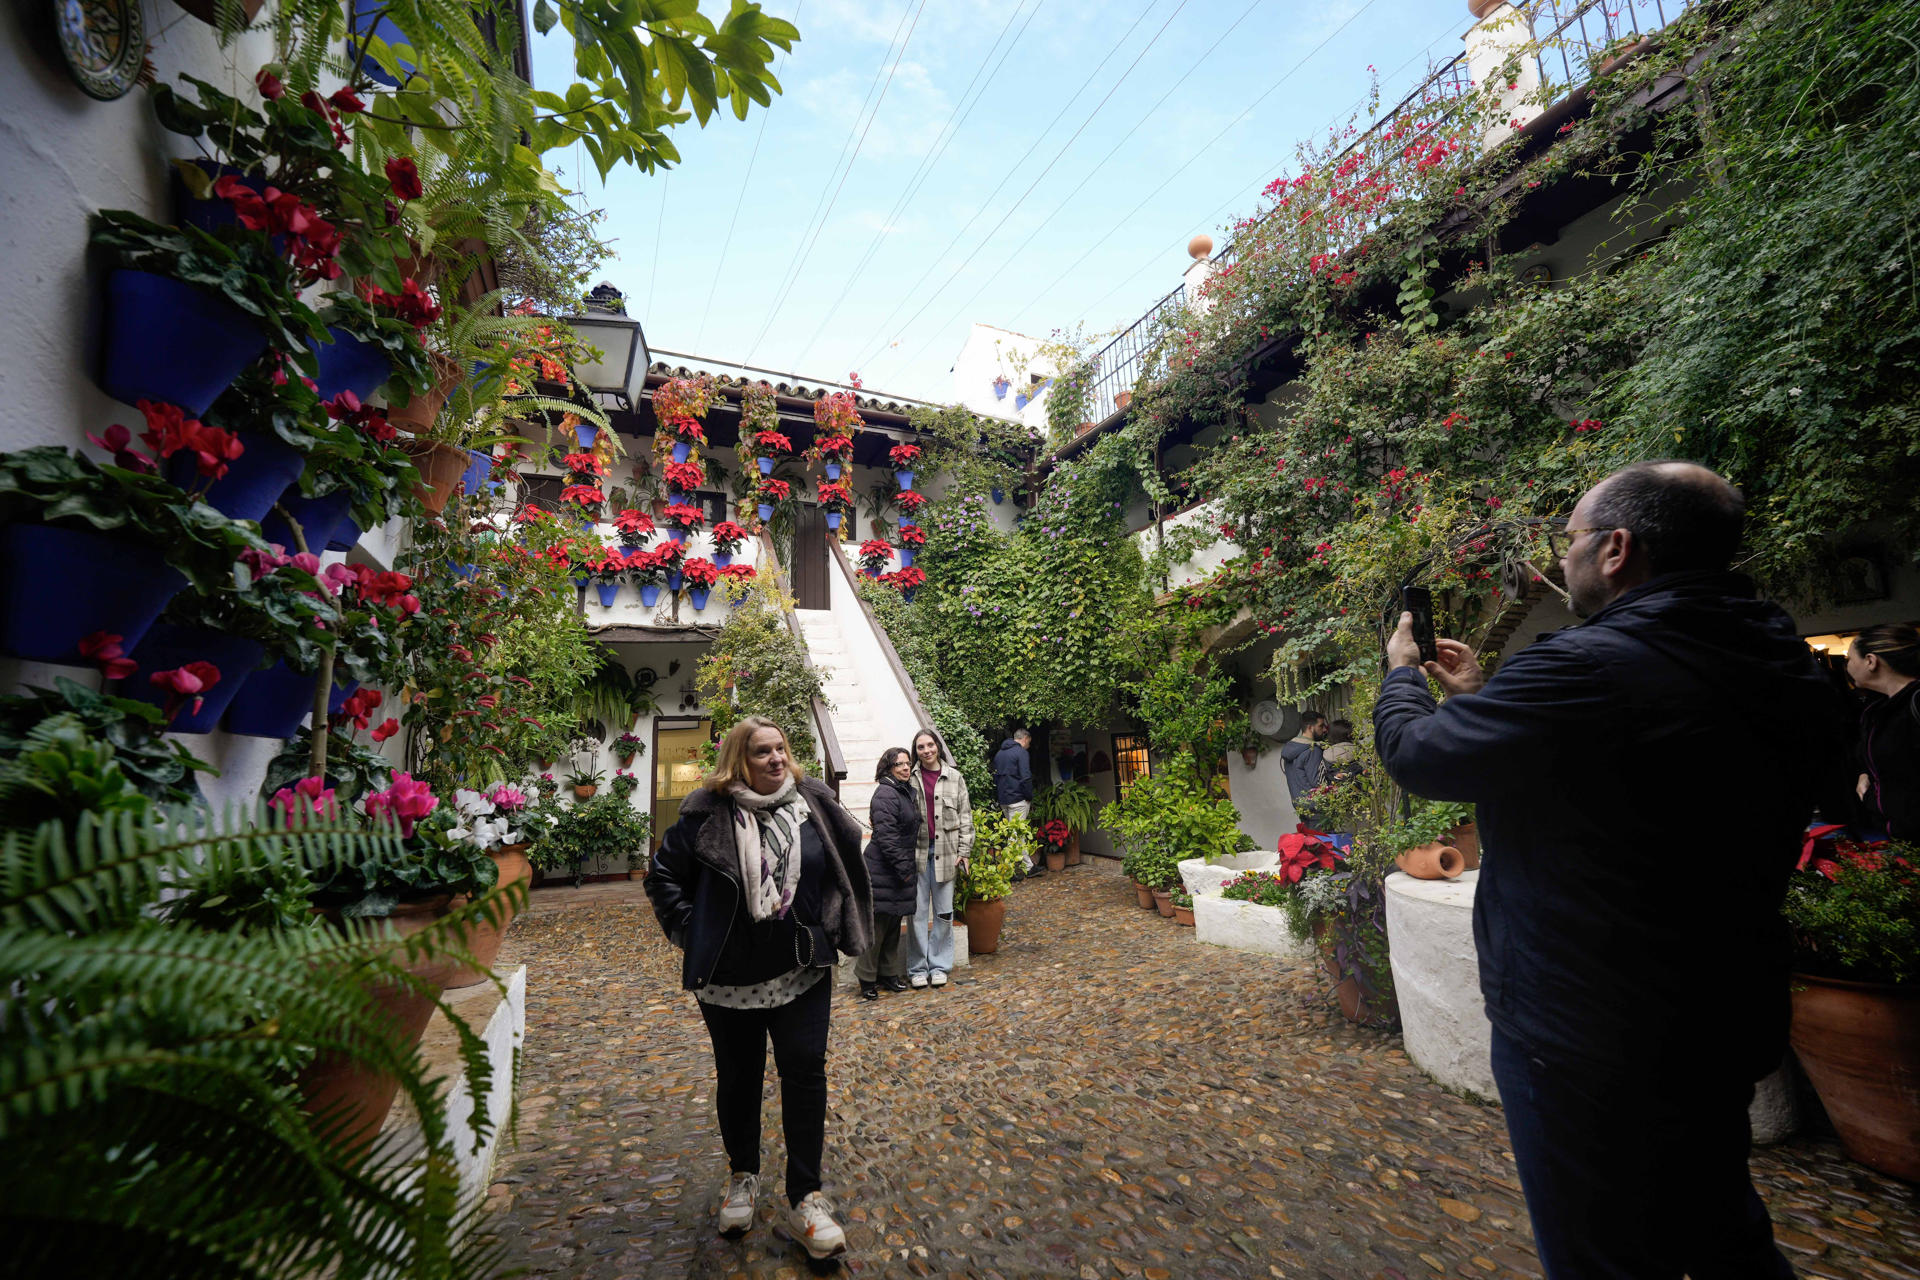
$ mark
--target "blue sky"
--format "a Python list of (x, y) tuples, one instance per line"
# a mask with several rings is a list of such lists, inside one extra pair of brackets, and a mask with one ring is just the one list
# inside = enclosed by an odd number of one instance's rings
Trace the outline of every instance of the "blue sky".
[[(668, 174), (617, 173), (603, 186), (589, 166), (563, 154), (548, 160), (608, 216), (602, 233), (616, 243), (605, 275), (625, 292), (653, 347), (837, 380), (857, 370), (870, 390), (952, 400), (951, 364), (974, 320), (1040, 336), (1082, 324), (1089, 334), (1129, 323), (1180, 280), (1187, 240), (1254, 211), (1264, 182), (1289, 170), (1296, 142), (1346, 118), (1365, 99), (1373, 66), (1389, 103), (1417, 83), (1429, 62), (1452, 56), (1471, 20), (1463, 0), (797, 0), (770, 0), (768, 11), (796, 22), (802, 37), (778, 73), (785, 93), (741, 123), (725, 111), (703, 130), (690, 123), (674, 134), (684, 162)], [(535, 45), (535, 82), (556, 90), (570, 78), (570, 53), (558, 28)]]

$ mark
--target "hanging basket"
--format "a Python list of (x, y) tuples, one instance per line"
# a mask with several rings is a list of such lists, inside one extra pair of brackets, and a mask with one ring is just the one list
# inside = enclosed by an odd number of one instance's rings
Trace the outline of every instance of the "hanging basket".
[(268, 346), (268, 336), (249, 315), (218, 294), (159, 274), (121, 269), (109, 274), (105, 345), (100, 385), (111, 397), (131, 405), (142, 399), (176, 405), (198, 418)]
[(120, 683), (120, 695), (164, 708), (171, 695), (151, 683), (150, 675), (197, 661), (210, 661), (220, 672), (220, 680), (201, 696), (197, 712), (190, 697), (166, 726), (169, 732), (193, 734), (211, 733), (219, 723), (222, 715), (254, 672), (262, 654), (261, 646), (252, 640), (201, 627), (157, 622), (129, 655), (139, 669)]
[(83, 662), (77, 646), (96, 631), (119, 635), (124, 649), (130, 652), (146, 634), (168, 602), (188, 585), (186, 578), (167, 564), (163, 549), (146, 540), (114, 537), (94, 530), (19, 524), (0, 527), (0, 648), (19, 658), (68, 664)]
[(413, 493), (430, 513), (437, 515), (444, 510), (471, 461), (466, 450), (449, 444), (417, 438), (402, 441), (402, 446), (420, 474), (420, 481), (414, 485)]
[(322, 402), (331, 400), (343, 391), (352, 391), (356, 397), (364, 400), (385, 384), (391, 374), (392, 364), (388, 355), (379, 345), (356, 337), (336, 325), (327, 331), (334, 341), (325, 344), (309, 340), (309, 345), (316, 355), (319, 370), (315, 379), (317, 393)]
[(282, 508), (299, 523), (309, 549), (347, 551), (358, 541), (361, 531), (351, 517), (351, 494), (343, 489), (314, 499), (302, 496), (297, 485), (291, 485), (260, 519), (262, 533), (268, 542), (280, 544), (288, 553), (298, 549), (289, 521), (281, 514)]
[(619, 584), (596, 583), (595, 585), (600, 604), (604, 607), (612, 608), (616, 601), (619, 589)]
[(693, 610), (697, 612), (706, 609), (712, 588), (705, 587), (695, 587), (688, 590), (688, 599)]

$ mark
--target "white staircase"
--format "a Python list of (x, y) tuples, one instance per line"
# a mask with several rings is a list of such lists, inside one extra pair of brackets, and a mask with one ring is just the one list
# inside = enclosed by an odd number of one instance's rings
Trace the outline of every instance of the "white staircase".
[(909, 742), (888, 742), (866, 695), (866, 682), (856, 668), (834, 611), (800, 609), (795, 612), (810, 659), (823, 678), (832, 723), (847, 765), (847, 776), (840, 786), (841, 803), (866, 827), (874, 788), (873, 772), (881, 751), (890, 745), (909, 746)]

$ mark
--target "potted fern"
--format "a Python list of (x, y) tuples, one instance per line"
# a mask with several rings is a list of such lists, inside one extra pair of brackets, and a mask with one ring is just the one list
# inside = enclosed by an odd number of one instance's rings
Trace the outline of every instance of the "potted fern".
[(1065, 847), (1065, 866), (1079, 865), (1083, 859), (1079, 836), (1093, 826), (1099, 809), (1100, 801), (1092, 789), (1082, 782), (1067, 780), (1042, 787), (1035, 796), (1033, 806), (1035, 821), (1044, 824), (1057, 819), (1069, 829)]

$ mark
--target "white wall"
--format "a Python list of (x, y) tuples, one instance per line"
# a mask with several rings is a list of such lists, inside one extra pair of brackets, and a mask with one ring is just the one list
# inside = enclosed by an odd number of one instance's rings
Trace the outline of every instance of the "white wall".
[[(1172, 590), (1201, 581), (1244, 550), (1239, 545), (1222, 535), (1211, 545), (1200, 549), (1190, 557), (1170, 566), (1167, 589)], [(1216, 500), (1169, 517), (1163, 522), (1166, 534), (1170, 535), (1177, 529), (1196, 526), (1216, 527), (1222, 517), (1222, 504)], [(1151, 558), (1160, 543), (1160, 533), (1151, 525), (1134, 535), (1143, 558)]]
[[(1046, 427), (1045, 392), (1022, 408), (1016, 404), (1016, 395), (1031, 390), (1030, 375), (1037, 374), (1048, 380), (1057, 373), (1052, 361), (1037, 355), (1042, 340), (990, 325), (974, 323), (953, 367), (955, 401), (978, 413), (1003, 418), (1015, 419), (1043, 432)], [(1004, 400), (994, 396), (993, 381), (1002, 375), (1012, 380)]]

